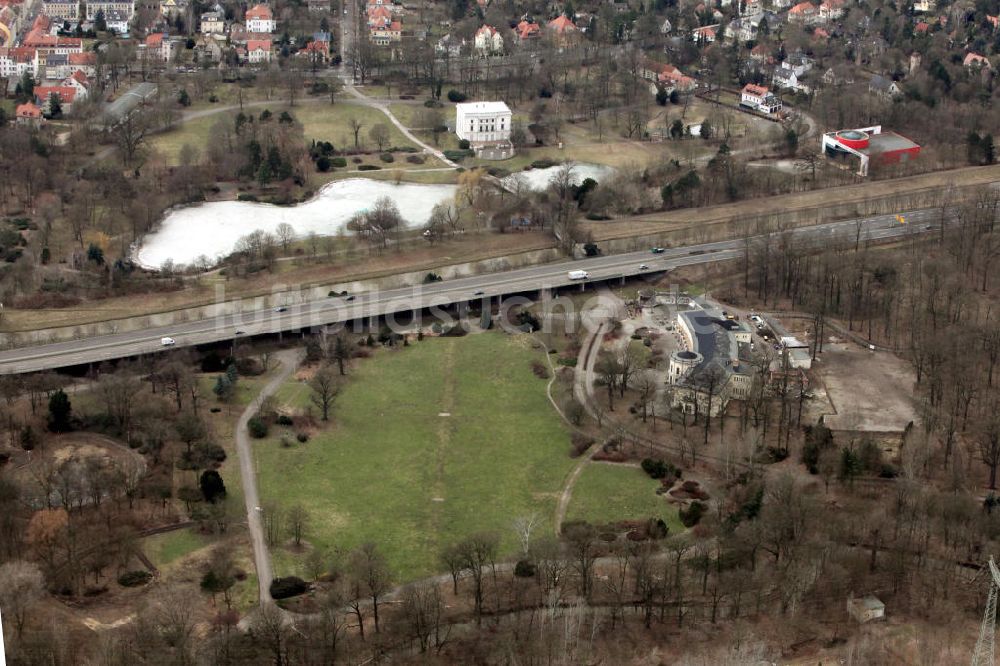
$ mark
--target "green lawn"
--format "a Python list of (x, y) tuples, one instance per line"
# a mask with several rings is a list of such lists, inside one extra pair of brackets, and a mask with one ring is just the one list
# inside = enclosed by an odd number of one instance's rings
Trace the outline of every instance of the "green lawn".
[(359, 146), (373, 151), (377, 147), (370, 137), (369, 133), (372, 127), (378, 124), (385, 125), (389, 132), (391, 146), (400, 147), (412, 145), (384, 114), (379, 111), (358, 104), (333, 104), (313, 103), (300, 105), (290, 110), (291, 115), (302, 124), (307, 144), (313, 139), (331, 142), (338, 150), (347, 147), (353, 148), (354, 140), (350, 125), (352, 117), (362, 122), (362, 127), (359, 133)]
[[(431, 338), (396, 351), (382, 349), (374, 358), (356, 363), (350, 381), (337, 399), (334, 424), (305, 444), (283, 449), (277, 442), (281, 434), (256, 444), (255, 453), (262, 497), (287, 507), (299, 502), (307, 507), (313, 523), (305, 538), (322, 549), (346, 551), (368, 540), (377, 543), (385, 552), (398, 580), (404, 581), (441, 570), (436, 555), (445, 546), (479, 530), (499, 531), (505, 553), (515, 548), (511, 519), (536, 511), (546, 519), (543, 530), (551, 530), (557, 496), (573, 463), (568, 457), (569, 437), (545, 396), (545, 381), (532, 374), (530, 362), (541, 356), (526, 346), (526, 340), (491, 333), (460, 338)], [(308, 405), (309, 393), (293, 385), (282, 388), (278, 399), (300, 408)], [(275, 548), (275, 574), (284, 575), (297, 571), (294, 557), (282, 548)]]
[(220, 121), (225, 122), (231, 117), (230, 113), (219, 113), (186, 122), (169, 131), (155, 135), (150, 140), (151, 147), (163, 154), (167, 164), (175, 165), (180, 163), (179, 157), (181, 149), (185, 144), (189, 145), (198, 152), (196, 162), (205, 158), (204, 149), (209, 143), (209, 139), (213, 126)]
[(642, 470), (635, 467), (595, 463), (591, 463), (583, 471), (575, 484), (567, 515), (567, 521), (582, 520), (597, 524), (621, 520), (640, 520), (654, 517), (664, 519), (673, 535), (686, 529), (680, 524), (676, 507), (668, 505), (665, 498), (654, 493), (660, 483), (648, 477)]
[(148, 558), (160, 569), (209, 544), (210, 540), (189, 528), (185, 528), (148, 537), (142, 540), (142, 546)]

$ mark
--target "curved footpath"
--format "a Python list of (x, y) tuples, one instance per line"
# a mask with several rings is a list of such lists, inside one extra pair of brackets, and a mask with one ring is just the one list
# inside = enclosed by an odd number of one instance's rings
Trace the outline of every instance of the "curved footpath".
[(275, 355), (280, 364), (280, 370), (264, 387), (259, 394), (246, 408), (239, 419), (235, 433), (243, 491), (247, 515), (247, 522), (253, 549), (254, 561), (258, 578), (259, 596), (261, 605), (273, 603), (269, 590), (273, 577), (270, 555), (265, 539), (261, 519), (260, 503), (253, 461), (251, 444), (247, 426), (249, 421), (257, 412), (263, 400), (274, 394), (285, 381), (297, 368), (303, 357), (303, 353), (298, 349), (280, 351)]

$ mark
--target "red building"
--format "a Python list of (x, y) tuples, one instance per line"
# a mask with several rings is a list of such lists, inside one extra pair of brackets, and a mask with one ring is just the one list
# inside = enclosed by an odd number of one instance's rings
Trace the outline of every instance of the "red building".
[(916, 158), (920, 151), (920, 146), (906, 137), (891, 131), (883, 131), (881, 125), (863, 128), (843, 130), (825, 133), (822, 139), (823, 152), (829, 157), (846, 160), (857, 158), (859, 162), (858, 175), (867, 176), (870, 164), (881, 165), (904, 163)]

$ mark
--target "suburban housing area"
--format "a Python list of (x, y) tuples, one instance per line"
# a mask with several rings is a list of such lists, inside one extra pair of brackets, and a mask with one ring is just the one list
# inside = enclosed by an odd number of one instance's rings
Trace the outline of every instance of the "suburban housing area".
[(993, 658), (1000, 557), (1000, 177), (995, 140), (1000, 121), (1000, 5), (994, 0), (687, 1), (289, 0), (0, 0), (0, 661), (14, 665), (251, 664), (987, 664)]

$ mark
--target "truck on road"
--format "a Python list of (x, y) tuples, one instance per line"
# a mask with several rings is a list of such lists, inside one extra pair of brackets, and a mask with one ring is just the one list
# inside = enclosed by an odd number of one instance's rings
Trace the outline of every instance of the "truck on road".
[(568, 277), (572, 280), (581, 280), (589, 278), (589, 272), (582, 270), (573, 270), (568, 272)]

